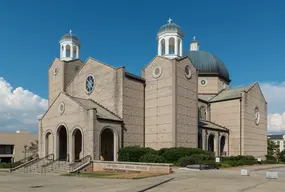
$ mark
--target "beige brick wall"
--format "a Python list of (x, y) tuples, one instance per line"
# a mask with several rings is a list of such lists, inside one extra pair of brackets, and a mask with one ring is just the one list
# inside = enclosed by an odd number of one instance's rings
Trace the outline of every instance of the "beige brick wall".
[[(79, 128), (81, 131), (84, 143), (83, 142), (83, 146), (84, 156), (89, 154), (94, 156), (94, 150), (93, 152), (94, 146), (94, 130), (96, 118), (96, 114), (94, 110), (90, 110), (88, 111), (83, 108), (76, 103), (64, 94), (62, 92), (59, 96), (42, 119), (39, 126), (41, 131), (39, 131), (40, 145), (40, 155), (41, 157), (45, 156), (45, 137), (47, 132), (50, 131), (52, 132), (52, 142), (49, 142), (53, 149), (50, 153), (54, 153), (56, 158), (58, 157), (57, 149), (56, 146), (58, 146), (57, 134), (58, 126), (63, 125), (67, 128), (68, 146), (68, 154), (72, 154), (72, 134), (75, 128)], [(58, 109), (61, 102), (64, 102), (65, 106), (65, 111), (61, 116)]]
[(64, 87), (65, 89), (74, 78), (83, 66), (85, 64), (80, 60), (75, 60), (68, 62), (64, 62), (64, 77), (65, 75), (64, 82)]
[[(228, 87), (228, 83), (227, 83), (223, 80), (218, 77), (199, 77), (198, 80), (198, 88), (199, 94), (216, 94), (220, 92), (223, 88), (223, 83), (227, 84), (226, 85), (226, 87)], [(206, 86), (202, 86), (200, 82), (203, 80), (204, 78), (207, 82)]]
[[(92, 99), (104, 106), (118, 115), (122, 118), (122, 98), (123, 80), (124, 68), (117, 69), (90, 58), (71, 83), (67, 86), (67, 93), (73, 96), (88, 99)], [(87, 76), (91, 74), (95, 77), (95, 84), (94, 91), (90, 94), (86, 94), (85, 84)]]
[[(175, 72), (176, 80), (175, 88), (176, 96), (176, 143), (177, 147), (183, 146), (184, 147), (197, 147), (198, 121), (198, 73), (195, 67), (194, 67), (189, 59), (184, 59), (179, 62), (176, 61), (176, 68)], [(185, 73), (185, 65), (189, 65), (191, 69), (192, 77), (189, 79), (186, 78)]]
[(132, 146), (136, 145), (143, 146), (144, 144), (144, 89), (144, 83), (140, 81), (128, 77), (124, 77), (123, 100), (123, 117), (126, 130), (125, 132), (124, 130), (124, 146)]
[(234, 99), (236, 100), (231, 100), (219, 102), (211, 103), (211, 121), (221, 125), (224, 126), (230, 130), (229, 139), (229, 155), (240, 155), (240, 142), (241, 134), (240, 129), (241, 131), (240, 116), (240, 99)]
[[(262, 93), (258, 84), (255, 84), (248, 92), (243, 95), (242, 109), (243, 119), (242, 118), (243, 126), (243, 155), (252, 155), (256, 157), (256, 158), (265, 156), (267, 152), (267, 105)], [(259, 125), (256, 125), (254, 119), (255, 107), (258, 106), (260, 113), (260, 121)]]
[[(143, 75), (146, 81), (145, 94), (145, 146), (150, 147), (156, 149), (167, 147), (171, 147), (175, 146), (175, 137), (174, 112), (174, 99), (173, 92), (175, 72), (175, 67), (173, 63), (173, 60), (169, 60), (161, 57), (157, 57), (143, 70)], [(152, 76), (153, 70), (156, 66), (160, 66), (162, 69), (162, 73), (160, 77), (156, 79)]]
[[(48, 104), (49, 106), (53, 103), (55, 99), (59, 94), (61, 92), (64, 90), (64, 64), (61, 60), (57, 59), (56, 58), (48, 71)], [(56, 75), (54, 75), (54, 70), (57, 66), (58, 70), (58, 74)]]

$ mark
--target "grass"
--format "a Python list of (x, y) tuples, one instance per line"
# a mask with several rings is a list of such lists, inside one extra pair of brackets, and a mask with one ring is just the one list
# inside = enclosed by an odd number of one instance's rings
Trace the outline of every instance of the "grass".
[(62, 174), (62, 176), (74, 176), (81, 177), (98, 178), (103, 178), (120, 179), (140, 179), (157, 176), (168, 175), (166, 174), (158, 174), (146, 172), (137, 173), (131, 172), (83, 172), (81, 173), (72, 173)]

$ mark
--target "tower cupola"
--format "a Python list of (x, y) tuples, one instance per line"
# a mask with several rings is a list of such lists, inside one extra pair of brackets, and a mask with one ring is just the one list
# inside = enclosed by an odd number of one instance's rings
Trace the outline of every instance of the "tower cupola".
[(177, 24), (173, 23), (171, 18), (169, 18), (168, 23), (162, 26), (158, 32), (157, 34), (158, 46), (158, 55), (161, 56), (172, 59), (174, 58), (181, 57), (182, 55), (182, 40), (184, 36), (184, 34), (180, 27)]
[(64, 61), (69, 61), (75, 59), (79, 59), (80, 46), (80, 42), (78, 38), (74, 35), (72, 34), (72, 30), (70, 30), (69, 33), (65, 34), (60, 40), (60, 59)]

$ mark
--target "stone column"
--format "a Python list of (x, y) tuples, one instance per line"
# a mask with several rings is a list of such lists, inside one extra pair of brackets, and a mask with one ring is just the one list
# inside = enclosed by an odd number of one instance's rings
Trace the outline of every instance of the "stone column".
[(178, 55), (178, 39), (176, 36), (175, 38), (174, 41), (175, 39), (174, 46), (174, 54), (177, 55)]
[(161, 52), (161, 43), (162, 39), (158, 41), (158, 54), (160, 57), (162, 53)]
[(180, 45), (179, 43), (180, 48), (179, 46), (180, 52), (179, 51), (180, 55), (178, 56), (182, 56), (182, 40), (180, 38)]

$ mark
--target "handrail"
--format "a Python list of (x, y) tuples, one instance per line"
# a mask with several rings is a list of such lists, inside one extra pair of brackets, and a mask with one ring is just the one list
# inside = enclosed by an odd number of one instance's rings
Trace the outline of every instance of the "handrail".
[[(49, 160), (53, 160), (54, 158), (54, 154), (49, 154), (41, 158), (37, 157), (26, 163), (20, 165), (16, 167), (10, 169), (10, 171), (13, 171), (17, 169), (22, 167), (27, 168), (30, 166), (30, 167), (35, 163), (37, 163), (41, 161), (46, 159)], [(37, 165), (38, 167), (38, 164)]]
[(79, 161), (72, 164), (70, 164), (69, 171), (71, 173), (78, 171), (78, 169), (82, 168), (83, 166), (88, 164), (90, 163), (92, 159), (91, 155), (86, 155), (86, 156), (80, 159)]
[[(50, 168), (50, 171), (54, 170), (56, 166), (60, 167), (60, 163), (59, 165), (60, 160), (62, 160), (62, 157), (61, 157), (59, 158), (58, 158), (44, 165), (42, 165), (42, 173), (46, 173), (48, 168)], [(66, 156), (66, 160), (68, 163), (69, 159), (69, 154), (67, 154)]]
[(10, 169), (16, 167), (17, 167), (22, 164), (24, 164), (38, 157), (38, 153), (34, 154), (33, 154), (24, 158), (19, 160), (12, 163), (11, 164)]

